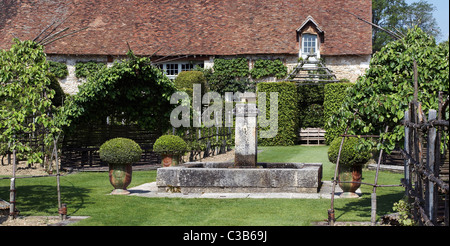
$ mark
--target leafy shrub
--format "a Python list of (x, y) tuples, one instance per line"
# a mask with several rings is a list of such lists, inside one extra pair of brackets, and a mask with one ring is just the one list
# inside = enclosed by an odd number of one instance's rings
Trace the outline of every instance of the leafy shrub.
[[(418, 99), (422, 104), (422, 108), (425, 114), (431, 109), (438, 110), (438, 91), (442, 91), (448, 95), (449, 87), (449, 49), (448, 42), (437, 45), (435, 39), (417, 27), (410, 29), (404, 38), (390, 43), (374, 54), (370, 62), (370, 67), (363, 76), (359, 77), (355, 84), (348, 91), (348, 95), (343, 102), (342, 110), (336, 111), (331, 118), (330, 124), (343, 126), (348, 122), (350, 126), (349, 134), (379, 135), (385, 141), (376, 148), (383, 149), (388, 153), (404, 141), (404, 126), (400, 123), (409, 104), (414, 98), (414, 60), (417, 64), (419, 90)], [(389, 132), (384, 133), (385, 126), (389, 126)], [(358, 110), (356, 117), (352, 114)], [(373, 144), (367, 141), (367, 145)]]
[(205, 69), (203, 70), (209, 89), (213, 91), (217, 92), (222, 95), (226, 92), (241, 92), (254, 90), (253, 86), (248, 79), (249, 72), (249, 68), (247, 59), (243, 58), (225, 59), (220, 58), (216, 58), (214, 61), (214, 65), (212, 69)]
[(394, 211), (398, 212), (399, 216), (398, 221), (400, 225), (405, 226), (414, 226), (415, 224), (411, 214), (411, 204), (408, 203), (404, 200), (399, 200), (398, 202), (394, 203), (393, 207), (393, 211)]
[(257, 89), (258, 93), (262, 92), (266, 92), (266, 117), (270, 117), (270, 92), (278, 92), (278, 134), (273, 138), (262, 138), (258, 139), (258, 144), (267, 146), (280, 145), (286, 146), (290, 145), (294, 145), (297, 138), (298, 128), (298, 122), (295, 116), (298, 112), (297, 105), (297, 87), (295, 83), (289, 82), (278, 82), (276, 83), (270, 82), (257, 83)]
[(345, 127), (340, 127), (336, 125), (330, 124), (327, 123), (331, 117), (332, 114), (340, 110), (342, 104), (346, 97), (346, 90), (350, 87), (354, 85), (350, 83), (343, 82), (339, 83), (330, 83), (325, 86), (324, 91), (323, 114), (325, 124), (324, 125), (324, 129), (326, 130), (325, 139), (326, 143), (330, 144), (335, 138), (344, 133)]
[[(366, 150), (358, 150), (357, 147), (359, 143), (360, 139), (358, 138), (351, 137), (349, 138), (345, 138), (342, 148), (340, 158), (340, 162), (339, 160), (340, 165), (344, 165), (349, 166), (359, 164), (365, 164), (369, 160), (371, 156), (371, 152)], [(339, 152), (340, 145), (343, 137), (338, 137), (333, 140), (329, 147), (328, 154), (329, 161), (336, 164)]]
[(67, 77), (68, 73), (67, 65), (65, 63), (52, 61), (48, 61), (49, 65), (49, 72), (55, 75), (57, 78), (62, 79), (66, 77)]
[(124, 138), (116, 138), (109, 140), (102, 144), (99, 151), (100, 159), (110, 164), (130, 164), (139, 161), (142, 153), (142, 150), (138, 144), (134, 141), (130, 139)]
[(55, 93), (54, 97), (50, 100), (52, 100), (52, 104), (56, 106), (62, 106), (63, 102), (65, 98), (65, 95), (58, 80), (57, 80), (55, 75), (51, 73), (48, 73), (47, 76), (50, 80), (50, 84), (48, 87), (56, 92)]
[(193, 94), (193, 85), (195, 84), (199, 84), (201, 85), (201, 89), (202, 95), (206, 92), (206, 81), (205, 77), (201, 71), (184, 71), (180, 73), (179, 73), (175, 80), (174, 81), (175, 86), (178, 90), (185, 91), (191, 98)]
[(79, 92), (66, 100), (59, 122), (64, 121), (65, 129), (65, 133), (75, 130), (77, 125), (104, 122), (108, 116), (112, 119), (123, 120), (127, 122), (135, 123), (144, 129), (160, 134), (171, 128), (170, 121), (170, 113), (176, 105), (170, 104), (170, 97), (176, 90), (173, 81), (169, 80), (157, 67), (151, 64), (150, 58), (146, 57), (136, 57), (130, 50), (127, 54), (128, 58), (114, 64), (88, 77), (86, 82), (79, 86)]
[[(7, 143), (15, 143), (13, 147), (17, 152), (26, 156), (28, 163), (43, 163), (44, 150), (53, 145), (53, 139), (60, 131), (60, 121), (48, 115), (50, 109), (54, 114), (59, 110), (51, 103), (55, 93), (50, 87), (50, 80), (48, 76), (48, 63), (42, 46), (30, 40), (21, 41), (14, 37), (12, 47), (8, 50), (0, 49), (0, 138), (0, 142)], [(39, 129), (42, 134), (39, 143), (45, 145), (41, 148), (35, 148), (35, 142), (29, 140), (26, 136)], [(29, 116), (33, 116), (33, 120), (29, 121)]]
[(168, 154), (181, 155), (188, 151), (188, 147), (186, 143), (181, 137), (173, 135), (163, 135), (156, 140), (153, 146), (153, 151), (156, 152), (163, 154)]

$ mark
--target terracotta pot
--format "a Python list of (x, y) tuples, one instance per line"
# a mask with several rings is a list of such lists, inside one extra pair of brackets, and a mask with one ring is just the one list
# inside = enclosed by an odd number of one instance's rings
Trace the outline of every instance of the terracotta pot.
[(179, 156), (170, 154), (162, 154), (162, 166), (164, 167), (177, 166), (179, 163)]
[(132, 164), (109, 164), (109, 176), (110, 182), (114, 188), (115, 188), (111, 194), (129, 194), (130, 192), (126, 189), (131, 182), (132, 178)]
[[(339, 168), (339, 181), (343, 181), (350, 182), (350, 181), (357, 182), (361, 182), (362, 174), (362, 165), (351, 165), (353, 166), (340, 165)], [(355, 191), (359, 188), (361, 184), (357, 183), (339, 183), (340, 188), (342, 189), (344, 193), (346, 192), (355, 193)]]

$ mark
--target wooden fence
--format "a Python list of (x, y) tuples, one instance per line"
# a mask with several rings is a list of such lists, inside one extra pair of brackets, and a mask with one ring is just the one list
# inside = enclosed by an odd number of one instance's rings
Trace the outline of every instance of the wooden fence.
[(101, 161), (99, 157), (98, 151), (101, 145), (107, 140), (118, 137), (130, 138), (140, 145), (143, 151), (140, 161), (135, 164), (136, 166), (143, 165), (156, 164), (160, 163), (160, 156), (152, 151), (154, 142), (161, 134), (143, 130), (139, 127), (134, 125), (85, 125), (77, 127), (74, 132), (69, 135), (64, 136), (61, 151), (61, 168), (72, 168), (81, 169), (105, 166), (107, 166), (107, 164)]
[(230, 127), (204, 127), (198, 128), (191, 127), (187, 128), (180, 128), (177, 135), (179, 135), (188, 143), (190, 150), (189, 161), (194, 161), (203, 158), (216, 155), (225, 153), (231, 150), (231, 146), (234, 146), (233, 135), (234, 137), (234, 128)]
[[(405, 145), (402, 153), (405, 159), (405, 177), (403, 181), (409, 200), (409, 203), (413, 204), (413, 216), (415, 221), (420, 225), (432, 226), (437, 225), (449, 226), (449, 199), (448, 170), (449, 166), (448, 161), (448, 141), (443, 141), (443, 134), (448, 134), (449, 119), (445, 119), (445, 112), (448, 107), (448, 96), (445, 102), (443, 100), (442, 91), (439, 95), (439, 110), (429, 110), (428, 118), (425, 116), (420, 103), (415, 100), (410, 103), (409, 110), (405, 112), (405, 119), (403, 123), (405, 126)], [(441, 143), (446, 143), (444, 147)]]

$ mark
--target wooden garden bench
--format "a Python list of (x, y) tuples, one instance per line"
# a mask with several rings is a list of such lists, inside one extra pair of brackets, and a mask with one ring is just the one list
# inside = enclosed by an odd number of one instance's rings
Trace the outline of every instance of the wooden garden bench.
[(326, 131), (320, 128), (303, 128), (305, 129), (301, 129), (299, 134), (300, 138), (300, 142), (306, 142), (307, 145), (310, 145), (310, 142), (313, 142), (317, 144), (317, 145), (324, 144), (325, 140), (325, 133)]

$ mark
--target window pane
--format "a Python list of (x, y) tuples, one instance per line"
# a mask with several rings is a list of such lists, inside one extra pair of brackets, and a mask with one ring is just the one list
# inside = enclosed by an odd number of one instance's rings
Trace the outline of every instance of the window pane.
[(166, 71), (167, 75), (177, 75), (178, 73), (178, 64), (166, 64)]
[(194, 66), (193, 64), (182, 64), (182, 66), (181, 70), (184, 71), (189, 71), (193, 70)]
[(316, 51), (316, 46), (317, 36), (315, 35), (309, 34), (306, 34), (302, 35), (303, 54), (304, 53), (315, 53)]

